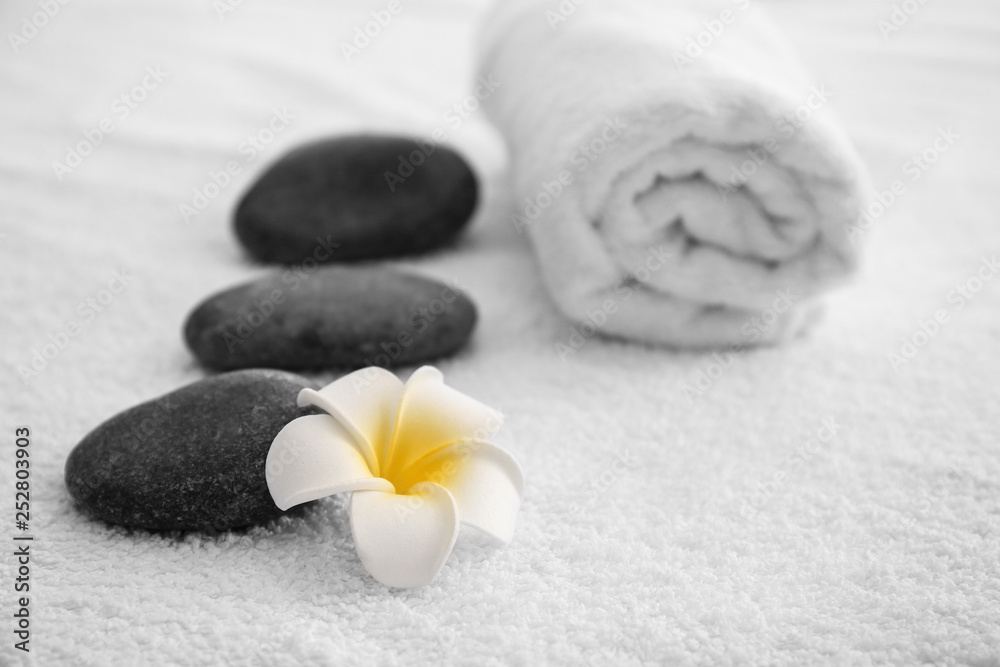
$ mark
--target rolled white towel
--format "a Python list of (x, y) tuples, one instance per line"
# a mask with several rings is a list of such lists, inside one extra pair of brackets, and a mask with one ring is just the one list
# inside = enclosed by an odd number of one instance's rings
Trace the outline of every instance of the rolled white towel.
[(857, 254), (846, 233), (866, 198), (868, 178), (853, 148), (826, 109), (828, 89), (810, 83), (787, 44), (759, 8), (745, 0), (500, 0), (486, 22), (479, 71), (497, 84), (483, 106), (507, 140), (515, 201), (512, 223), (529, 234), (548, 288), (559, 308), (573, 321), (593, 323), (604, 333), (647, 342), (689, 347), (712, 347), (784, 340), (801, 332), (820, 312), (819, 296), (854, 271)]

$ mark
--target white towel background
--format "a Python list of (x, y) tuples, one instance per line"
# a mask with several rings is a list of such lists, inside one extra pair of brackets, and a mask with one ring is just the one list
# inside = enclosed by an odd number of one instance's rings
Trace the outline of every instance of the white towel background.
[[(32, 428), (32, 661), (12, 651), (13, 556), (0, 556), (0, 663), (46, 665), (293, 665), (461, 663), (672, 664), (1000, 664), (1000, 484), (998, 362), (1000, 281), (993, 279), (959, 310), (947, 295), (1000, 249), (998, 159), (1000, 16), (991, 0), (930, 1), (885, 40), (876, 24), (893, 13), (889, 0), (774, 2), (773, 14), (822, 83), (883, 191), (899, 178), (906, 189), (871, 228), (865, 268), (855, 283), (832, 296), (828, 317), (809, 337), (784, 347), (747, 352), (719, 374), (710, 354), (679, 353), (593, 339), (563, 359), (556, 350), (571, 334), (543, 293), (531, 251), (509, 223), (499, 140), (477, 113), (453, 131), (443, 115), (465, 96), (481, 2), (434, 0), (410, 4), (349, 64), (338, 47), (384, 2), (241, 2), (221, 20), (209, 0), (145, 6), (120, 0), (68, 4), (16, 54), (7, 35), (39, 8), (35, 2), (4, 3), (0, 117), (3, 409), (0, 451), (0, 495), (6, 507), (0, 538), (12, 545), (14, 427)], [(64, 457), (87, 431), (119, 410), (203, 376), (183, 346), (180, 329), (187, 311), (206, 294), (263, 272), (245, 261), (229, 229), (229, 211), (256, 174), (286, 149), (315, 136), (362, 128), (430, 132), (440, 125), (485, 176), (487, 202), (458, 249), (409, 262), (416, 270), (464, 284), (480, 306), (482, 319), (472, 347), (441, 365), (450, 383), (507, 413), (500, 441), (517, 455), (529, 479), (515, 543), (500, 551), (465, 533), (435, 585), (415, 591), (387, 591), (366, 576), (353, 549), (343, 501), (326, 501), (305, 517), (236, 536), (173, 538), (110, 528), (75, 513), (62, 483)], [(111, 104), (158, 64), (169, 75), (74, 172), (57, 182), (50, 164), (112, 112)], [(239, 160), (242, 173), (188, 225), (177, 210), (229, 160)], [(25, 383), (14, 370), (72, 318), (83, 328), (38, 376)], [(942, 309), (950, 319), (914, 358), (894, 372), (886, 356)], [(286, 107), (297, 119), (252, 161), (239, 151), (245, 136), (265, 126), (275, 107)], [(117, 267), (135, 278), (91, 323), (76, 314), (77, 304), (99, 294)], [(914, 183), (906, 164), (948, 127), (960, 138)], [(807, 442), (830, 417), (839, 427), (834, 440), (811, 447)], [(689, 402), (684, 390), (703, 371), (719, 377)]]

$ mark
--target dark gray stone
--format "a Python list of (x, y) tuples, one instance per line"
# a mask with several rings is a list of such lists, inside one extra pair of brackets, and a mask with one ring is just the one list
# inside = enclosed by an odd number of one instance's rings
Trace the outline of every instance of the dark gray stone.
[(183, 329), (187, 345), (203, 364), (214, 369), (265, 367), (298, 370), (328, 368), (356, 368), (374, 365), (385, 367), (403, 366), (452, 354), (468, 342), (477, 320), (475, 305), (463, 294), (437, 281), (383, 267), (326, 267), (307, 272), (288, 272), (273, 275), (223, 291), (205, 300), (190, 315)]
[(265, 460), (272, 441), (282, 427), (295, 418), (315, 411), (296, 407), (297, 392), (312, 384), (297, 375), (271, 370), (245, 370), (205, 379), (124, 411), (93, 429), (71, 452), (65, 466), (65, 481), (70, 494), (88, 514), (112, 523), (151, 530), (189, 530), (218, 531), (265, 522), (282, 514), (271, 498), (265, 479)]
[(269, 168), (244, 196), (237, 209), (233, 223), (237, 237), (255, 259), (265, 262), (297, 264), (310, 257), (322, 262), (343, 262), (403, 256), (431, 251), (451, 243), (473, 215), (478, 196), (478, 183), (468, 163), (453, 150), (435, 143), (396, 136), (354, 135), (313, 142), (290, 152)]

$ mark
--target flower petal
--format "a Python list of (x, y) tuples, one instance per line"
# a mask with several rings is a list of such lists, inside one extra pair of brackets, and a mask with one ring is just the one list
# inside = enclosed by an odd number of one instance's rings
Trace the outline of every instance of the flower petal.
[(434, 483), (425, 483), (414, 486), (410, 495), (400, 495), (369, 491), (356, 492), (351, 497), (351, 522), (356, 548), (363, 565), (374, 578), (386, 586), (407, 588), (425, 585), (433, 580), (451, 553), (459, 527), (458, 511), (454, 499), (446, 489)]
[(381, 476), (379, 461), (384, 461), (391, 441), (391, 435), (404, 385), (394, 374), (379, 367), (369, 367), (349, 374), (333, 382), (320, 390), (304, 389), (298, 395), (298, 406), (313, 405), (322, 409), (338, 420), (343, 427), (361, 444), (368, 450), (363, 452), (373, 475)]
[(498, 430), (503, 421), (502, 415), (497, 411), (444, 384), (442, 373), (433, 367), (425, 366), (414, 372), (405, 385), (400, 403), (390, 449), (382, 475), (391, 479), (417, 460), (437, 449), (455, 442), (466, 440), (485, 440)]
[(476, 527), (506, 543), (513, 538), (517, 515), (521, 504), (524, 485), (523, 473), (515, 459), (504, 449), (486, 441), (465, 441), (444, 447), (418, 460), (396, 479), (397, 491), (405, 492), (408, 486), (429, 481), (446, 487), (455, 499), (461, 522)]
[(275, 504), (283, 511), (293, 506), (337, 493), (359, 490), (374, 490), (393, 493), (395, 488), (387, 480), (374, 477), (355, 439), (334, 418), (327, 415), (311, 415), (295, 419), (284, 427), (273, 440), (266, 460), (266, 482)]

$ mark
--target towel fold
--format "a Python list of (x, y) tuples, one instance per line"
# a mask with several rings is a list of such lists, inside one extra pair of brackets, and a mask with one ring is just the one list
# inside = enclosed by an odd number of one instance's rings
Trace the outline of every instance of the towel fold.
[(508, 143), (515, 200), (511, 222), (530, 236), (552, 299), (568, 317), (608, 334), (647, 342), (688, 347), (712, 347), (780, 341), (796, 335), (814, 321), (821, 308), (820, 296), (855, 270), (858, 253), (846, 234), (867, 196), (867, 177), (854, 150), (828, 112), (832, 90), (810, 83), (791, 50), (760, 9), (745, 0), (501, 0), (486, 21), (479, 70), (497, 84), (483, 106)]

